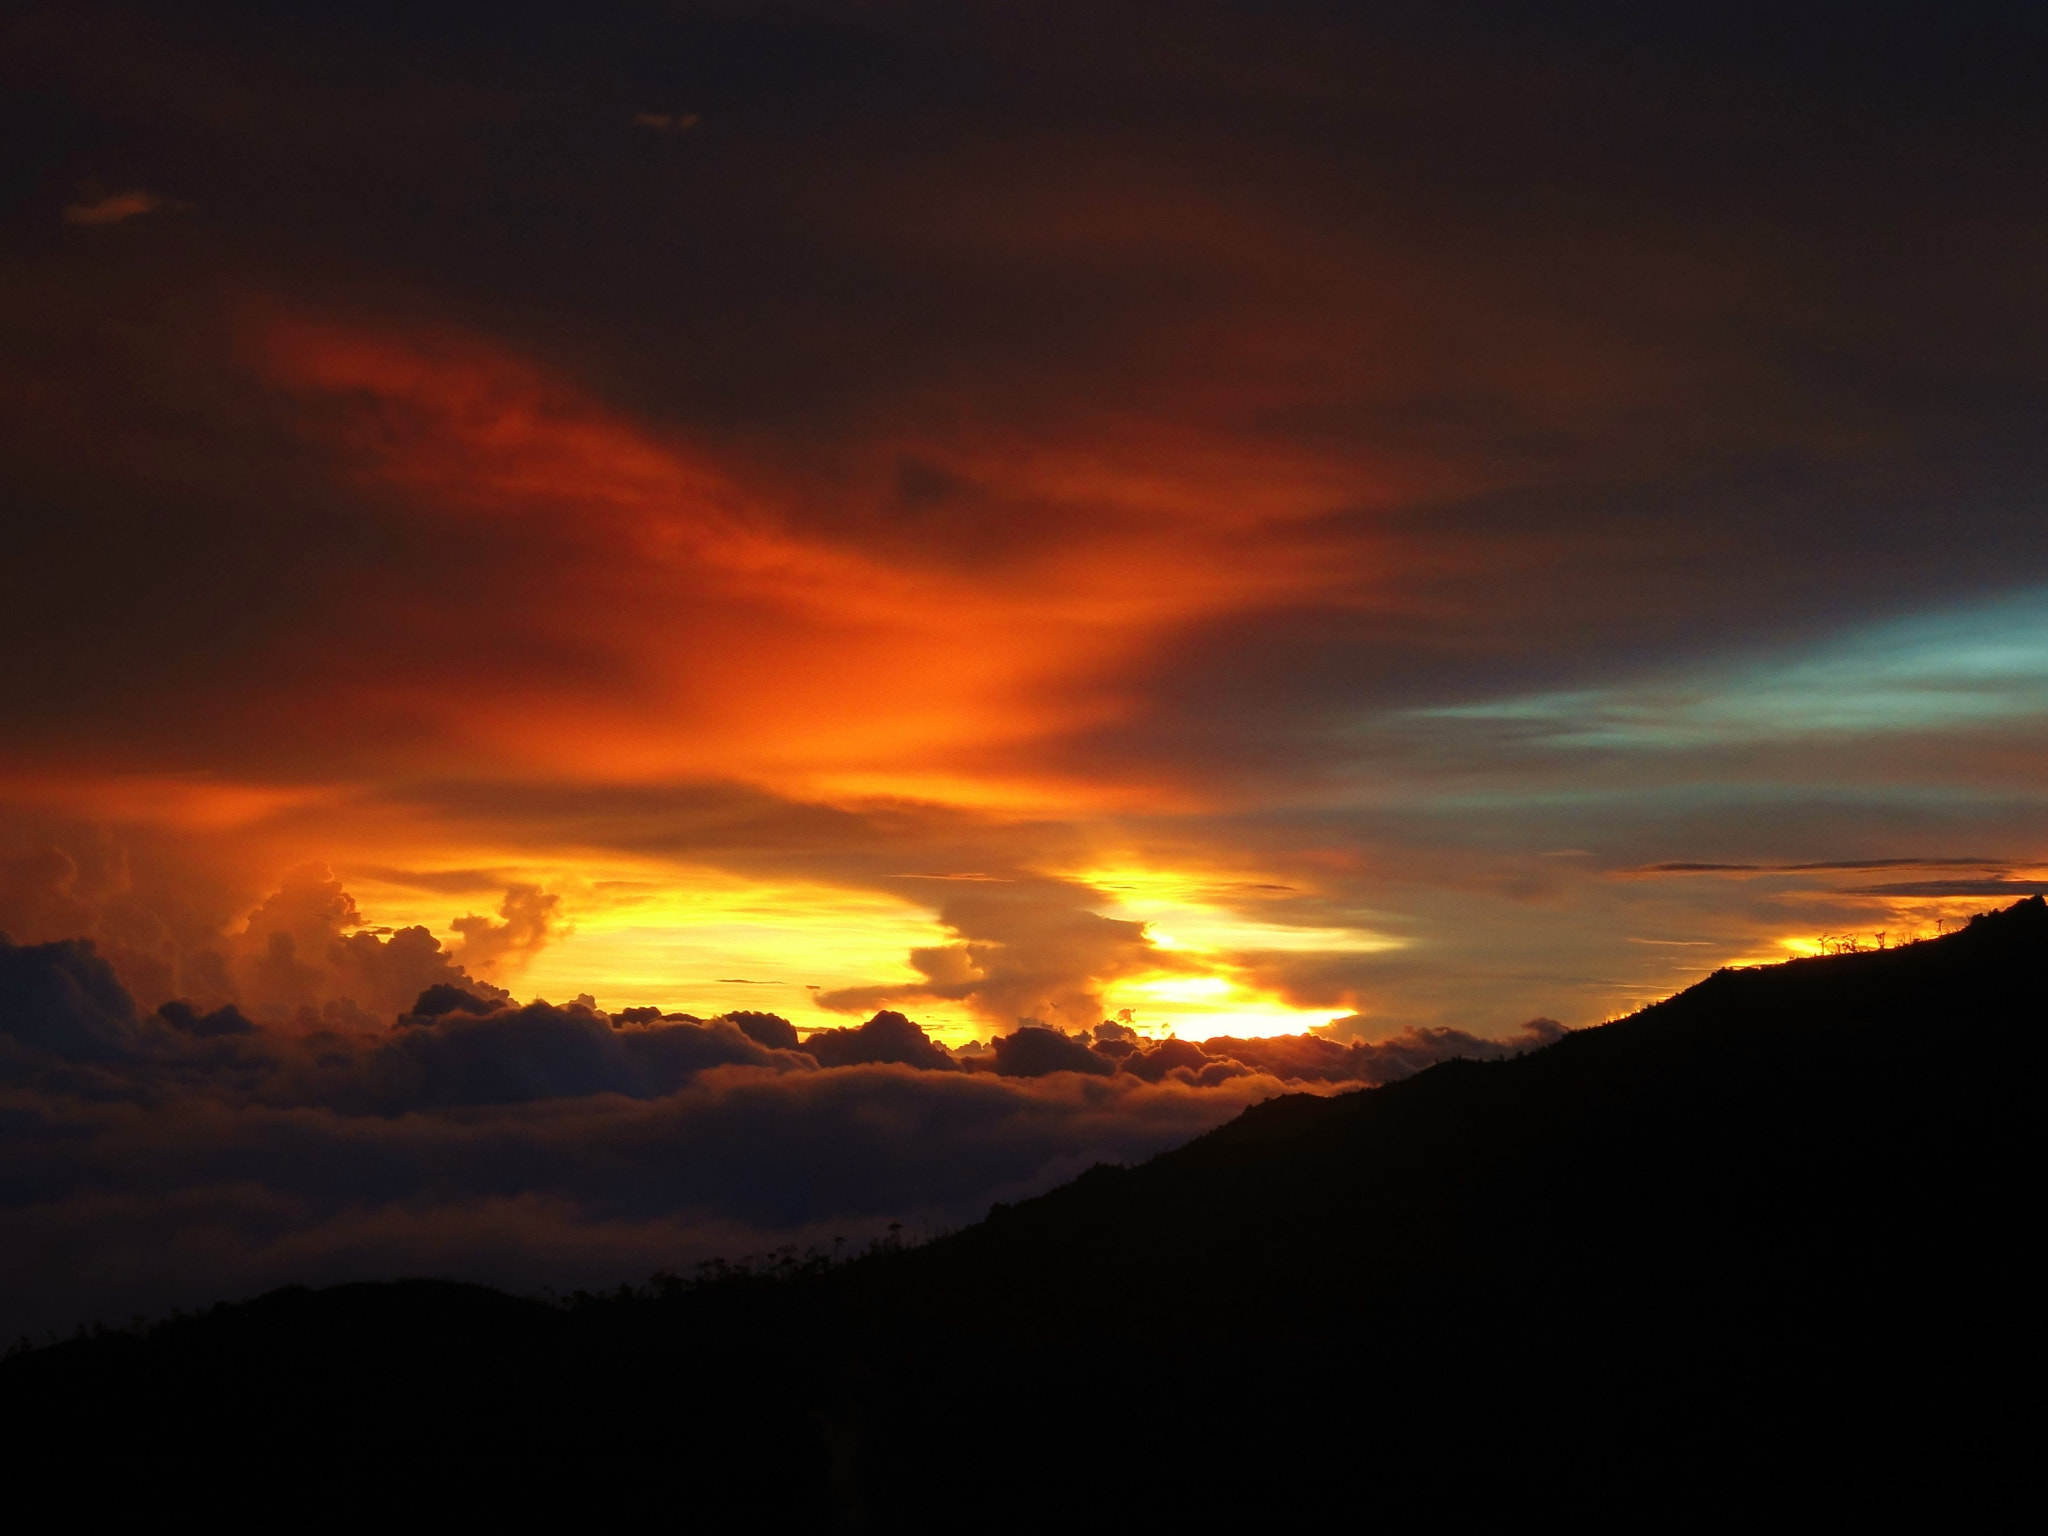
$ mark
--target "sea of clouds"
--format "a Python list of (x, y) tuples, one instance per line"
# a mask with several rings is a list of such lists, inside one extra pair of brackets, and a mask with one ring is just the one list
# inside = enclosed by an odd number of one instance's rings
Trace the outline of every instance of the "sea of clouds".
[(8, 918), (33, 935), (71, 927), (78, 936), (0, 944), (0, 1326), (9, 1339), (251, 1294), (275, 1285), (433, 1273), (531, 1290), (606, 1286), (707, 1260), (796, 1248), (851, 1254), (897, 1225), (912, 1239), (979, 1219), (993, 1202), (1037, 1194), (1100, 1161), (1131, 1163), (1192, 1138), (1279, 1092), (1329, 1092), (1390, 1081), (1452, 1056), (1500, 1056), (1549, 1041), (1560, 1027), (1538, 1020), (1505, 1042), (1447, 1029), (1410, 1029), (1389, 1039), (1153, 1039), (1113, 1020), (1071, 1033), (1031, 1026), (951, 1051), (902, 1012), (883, 1009), (856, 1027), (804, 1032), (766, 1012), (706, 1018), (642, 1007), (608, 1014), (588, 1000), (521, 1003), (470, 968), (546, 942), (556, 921), (549, 896), (512, 889), (495, 919), (465, 919), (452, 951), (425, 929), (372, 930), (325, 869), (302, 868), (231, 931), (179, 924), (128, 898), (126, 877), (95, 898), (90, 869), (65, 856), (10, 869)]

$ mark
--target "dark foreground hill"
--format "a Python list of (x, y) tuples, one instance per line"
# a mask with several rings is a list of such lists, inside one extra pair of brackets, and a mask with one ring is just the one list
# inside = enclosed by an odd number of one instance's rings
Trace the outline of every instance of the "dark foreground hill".
[(1965, 1468), (1980, 1482), (2020, 1459), (2035, 1387), (2031, 1340), (2048, 912), (2038, 897), (1935, 943), (1718, 975), (1643, 1013), (1509, 1062), (1448, 1064), (1388, 1087), (1331, 1098), (1284, 1096), (1141, 1168), (1102, 1169), (941, 1242), (775, 1283), (740, 1279), (553, 1306), (435, 1281), (282, 1292), (133, 1335), (79, 1339), (0, 1366), (0, 1406), (15, 1450), (200, 1467), (227, 1452), (320, 1477), (583, 1477), (662, 1490), (688, 1510), (851, 1527), (1128, 1508), (1159, 1517), (1387, 1494), (1482, 1475), (1585, 1489), (1644, 1474), (1671, 1492), (1758, 1469)]

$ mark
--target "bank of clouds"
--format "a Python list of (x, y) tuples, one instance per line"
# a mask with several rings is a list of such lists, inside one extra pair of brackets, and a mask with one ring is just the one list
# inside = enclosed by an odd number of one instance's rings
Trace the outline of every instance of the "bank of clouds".
[(977, 1220), (991, 1202), (1035, 1194), (1099, 1161), (1134, 1162), (1209, 1129), (1267, 1096), (1381, 1082), (1451, 1055), (1489, 1055), (1546, 1042), (1557, 1028), (1541, 1022), (1506, 1044), (1438, 1030), (1369, 1046), (1316, 1039), (1151, 1041), (1116, 1023), (1073, 1034), (1026, 1027), (977, 1049), (950, 1051), (903, 1014), (884, 1010), (857, 1027), (800, 1034), (786, 1019), (758, 1013), (709, 1018), (511, 1000), (445, 980), (430, 983), (392, 1023), (310, 1028), (177, 998), (145, 1010), (89, 939), (0, 948), (0, 1226), (0, 1293), (10, 1297), (9, 1334), (206, 1302), (275, 1284), (430, 1271), (529, 1287), (605, 1284), (659, 1267), (783, 1246), (857, 1245), (897, 1220), (925, 1230)]

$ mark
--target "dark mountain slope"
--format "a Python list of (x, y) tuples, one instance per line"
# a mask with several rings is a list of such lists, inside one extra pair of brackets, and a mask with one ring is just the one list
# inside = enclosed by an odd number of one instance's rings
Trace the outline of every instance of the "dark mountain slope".
[(155, 1330), (40, 1350), (0, 1368), (0, 1407), (33, 1439), (165, 1448), (200, 1423), (287, 1457), (353, 1445), (424, 1464), (618, 1462), (689, 1479), (699, 1505), (889, 1523), (991, 1496), (1012, 1510), (1126, 1503), (1154, 1512), (1321, 1497), (1335, 1480), (1453, 1464), (1570, 1477), (1594, 1468), (1734, 1468), (1902, 1453), (1996, 1464), (2013, 1454), (2033, 1376), (2029, 1317), (2048, 987), (2048, 908), (2037, 898), (1931, 944), (1717, 975), (1657, 1007), (1510, 1062), (1447, 1064), (1390, 1087), (1333, 1098), (1285, 1096), (1140, 1169), (1103, 1169), (937, 1244), (781, 1284), (734, 1284), (552, 1309), (466, 1288), (421, 1285), (286, 1293)]
[(924, 1252), (850, 1277), (906, 1337), (921, 1315), (952, 1319), (912, 1367), (898, 1364), (905, 1421), (929, 1426), (984, 1404), (1088, 1401), (1168, 1421), (1162, 1455), (1184, 1427), (1210, 1427), (1234, 1454), (1438, 1457), (1448, 1436), (1538, 1458), (1742, 1460), (1995, 1443), (2016, 1432), (2033, 1369), (2027, 1355), (2043, 1100), (2041, 1028), (2048, 1019), (2048, 913), (2036, 899), (1934, 944), (1718, 975), (1664, 1004), (1509, 1063), (1452, 1063), (1388, 1088), (1331, 1099), (1285, 1097), (1135, 1171), (1103, 1170)]

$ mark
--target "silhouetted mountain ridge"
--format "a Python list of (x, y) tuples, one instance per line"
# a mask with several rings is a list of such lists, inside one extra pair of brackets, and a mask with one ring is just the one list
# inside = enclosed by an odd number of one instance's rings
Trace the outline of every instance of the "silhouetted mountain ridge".
[[(129, 1338), (86, 1340), (13, 1359), (0, 1374), (0, 1407), (53, 1433), (80, 1426), (162, 1449), (187, 1404), (265, 1404), (243, 1432), (289, 1421), (296, 1443), (429, 1446), (438, 1463), (605, 1455), (663, 1468), (752, 1512), (889, 1524), (988, 1495), (988, 1444), (1060, 1446), (1084, 1431), (1115, 1453), (1064, 1455), (1003, 1485), (1015, 1509), (1138, 1504), (1151, 1511), (1318, 1497), (1316, 1478), (1474, 1458), (1556, 1470), (1678, 1461), (1726, 1468), (1967, 1444), (1978, 1457), (2006, 1455), (2029, 1374), (2017, 1354), (2042, 1096), (2040, 1040), (2048, 996), (2048, 908), (2036, 897), (1937, 942), (1714, 976), (1670, 1000), (1509, 1061), (1448, 1063), (1385, 1087), (1332, 1097), (1286, 1095), (1136, 1169), (1103, 1168), (937, 1243), (787, 1280), (645, 1290), (559, 1309), (432, 1283), (283, 1293)], [(1213, 1487), (1223, 1469), (1318, 1468), (1312, 1476)], [(563, 1414), (563, 1403), (603, 1405), (594, 1418)]]

